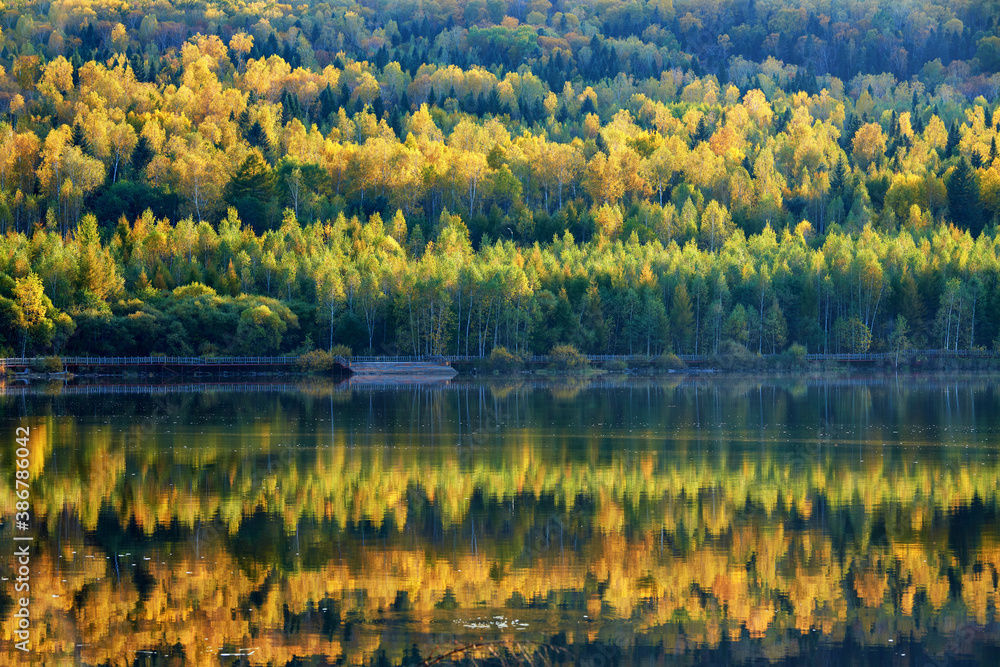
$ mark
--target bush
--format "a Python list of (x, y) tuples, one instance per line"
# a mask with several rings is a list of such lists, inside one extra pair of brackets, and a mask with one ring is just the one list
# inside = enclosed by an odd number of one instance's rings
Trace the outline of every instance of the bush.
[(198, 282), (194, 282), (175, 288), (172, 293), (175, 300), (186, 298), (196, 298), (202, 296), (207, 296), (212, 297), (217, 296), (217, 292), (213, 288)]
[(658, 368), (666, 370), (680, 370), (685, 368), (685, 364), (676, 354), (670, 353), (665, 353), (656, 358), (655, 363)]
[(219, 356), (220, 350), (218, 346), (212, 343), (204, 342), (198, 347), (199, 354), (203, 357), (209, 358)]
[(41, 370), (47, 372), (55, 373), (64, 371), (64, 366), (60, 357), (56, 356), (51, 356), (43, 359), (41, 363)]
[(604, 364), (604, 369), (609, 371), (616, 372), (625, 372), (628, 368), (628, 364), (623, 360), (612, 360)]
[(352, 347), (345, 345), (339, 344), (332, 347), (329, 354), (333, 357), (339, 356), (349, 360), (353, 357)]
[(724, 369), (730, 370), (751, 368), (755, 365), (756, 359), (754, 355), (743, 345), (731, 340), (725, 340), (720, 344), (717, 359), (718, 365)]
[(492, 370), (502, 372), (511, 372), (520, 368), (523, 364), (520, 357), (511, 353), (503, 346), (494, 347), (488, 359), (488, 367)]
[(574, 345), (557, 345), (550, 351), (550, 366), (555, 369), (560, 370), (575, 370), (587, 367), (589, 363), (585, 356), (580, 353)]
[(287, 329), (287, 325), (280, 316), (265, 304), (260, 304), (245, 309), (241, 314), (236, 334), (237, 348), (247, 355), (264, 355), (276, 352), (280, 347), (283, 336)]
[(798, 343), (793, 343), (785, 353), (786, 358), (790, 365), (795, 366), (805, 366), (807, 350), (805, 346)]
[(334, 365), (333, 355), (329, 352), (321, 350), (314, 350), (300, 356), (296, 362), (296, 366), (300, 371), (308, 373), (327, 373), (331, 371)]

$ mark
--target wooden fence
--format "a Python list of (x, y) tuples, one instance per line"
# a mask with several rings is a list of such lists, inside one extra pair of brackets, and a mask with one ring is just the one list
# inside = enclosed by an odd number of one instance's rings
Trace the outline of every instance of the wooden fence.
[[(238, 367), (287, 367), (298, 363), (298, 356), (190, 357), (158, 356), (129, 356), (95, 357), (68, 356), (64, 357), (22, 357), (0, 358), (0, 367), (17, 368), (43, 368), (49, 360), (59, 359), (64, 367), (178, 367), (201, 368)], [(403, 364), (422, 363), (434, 363), (445, 365), (482, 362), (489, 357), (457, 355), (409, 355), (383, 356), (361, 355), (346, 357), (337, 355), (334, 360), (347, 369), (357, 363)], [(929, 359), (978, 358), (991, 358), (1000, 356), (995, 350), (904, 350), (899, 353), (900, 358), (919, 357)], [(805, 361), (864, 362), (893, 361), (897, 356), (895, 352), (875, 353), (805, 354)], [(592, 364), (619, 362), (635, 364), (654, 363), (656, 358), (643, 355), (582, 355)], [(691, 364), (711, 364), (723, 360), (716, 355), (700, 354), (696, 355), (676, 355), (681, 361)], [(525, 364), (547, 364), (551, 362), (549, 354), (520, 357)], [(781, 354), (754, 355), (764, 361), (786, 358)]]

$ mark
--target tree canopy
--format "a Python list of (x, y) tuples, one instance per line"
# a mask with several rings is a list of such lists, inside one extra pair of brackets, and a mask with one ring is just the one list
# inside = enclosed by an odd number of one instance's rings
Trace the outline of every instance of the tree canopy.
[[(139, 353), (150, 340), (176, 349), (233, 351), (226, 334), (208, 338), (176, 318), (174, 288), (201, 282), (216, 290), (217, 306), (249, 327), (272, 320), (242, 315), (249, 298), (279, 300), (298, 320), (266, 344), (284, 352), (335, 340), (374, 351), (543, 351), (561, 342), (596, 352), (715, 350), (726, 340), (762, 353), (799, 343), (817, 351), (887, 348), (896, 315), (907, 318), (912, 343), (953, 348), (993, 346), (1000, 328), (992, 298), (995, 229), (1000, 207), (995, 18), (991, 4), (933, 4), (903, 9), (883, 0), (848, 5), (666, 2), (560, 3), (350, 3), (334, 13), (325, 2), (274, 6), (263, 19), (254, 4), (47, 4), (30, 0), (5, 10), (11, 28), (0, 34), (0, 228), (5, 237), (0, 270), (15, 283), (36, 273), (65, 334), (22, 336), (28, 322), (7, 305), (5, 349), (91, 351), (104, 334)], [(175, 337), (134, 336), (127, 327), (160, 318)], [(98, 236), (83, 243), (77, 230), (92, 213)]]

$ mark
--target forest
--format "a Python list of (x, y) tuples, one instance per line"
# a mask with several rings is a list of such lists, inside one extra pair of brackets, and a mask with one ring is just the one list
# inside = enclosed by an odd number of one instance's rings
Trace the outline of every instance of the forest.
[(315, 2), (294, 5), (269, 2), (21, 0), (0, 4), (0, 356), (79, 354), (294, 354), (346, 345), (356, 353), (486, 355), (501, 347), (517, 354), (544, 353), (561, 343), (599, 354), (769, 354), (794, 349), (818, 352), (1000, 348), (1000, 166), (996, 139), (1000, 128), (1000, 3), (795, 0), (543, 0)]

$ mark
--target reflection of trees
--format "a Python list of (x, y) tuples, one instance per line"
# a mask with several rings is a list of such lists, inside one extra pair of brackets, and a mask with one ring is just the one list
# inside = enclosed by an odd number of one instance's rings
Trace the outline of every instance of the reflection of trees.
[[(742, 386), (663, 389), (655, 385), (582, 391), (573, 402), (550, 401), (546, 392), (507, 387), (483, 393), (479, 386), (440, 391), (423, 389), (367, 394), (344, 392), (272, 396), (182, 395), (158, 400), (96, 399), (83, 413), (136, 414), (127, 425), (99, 425), (55, 416), (62, 410), (77, 411), (84, 399), (54, 398), (39, 443), (49, 454), (33, 460), (60, 473), (40, 476), (47, 513), (76, 508), (86, 528), (93, 528), (102, 504), (146, 531), (175, 522), (190, 527), (198, 519), (219, 516), (233, 528), (258, 509), (285, 515), (289, 528), (305, 516), (329, 517), (342, 525), (366, 519), (379, 526), (389, 516), (404, 522), (407, 493), (419, 487), (448, 523), (466, 521), (472, 491), (497, 500), (519, 494), (551, 495), (570, 511), (581, 496), (596, 502), (608, 520), (636, 530), (662, 523), (665, 529), (705, 527), (715, 534), (729, 525), (735, 509), (746, 510), (747, 501), (767, 514), (796, 514), (808, 520), (818, 507), (849, 508), (844, 533), (870, 540), (875, 506), (887, 507), (882, 533), (979, 495), (982, 500), (994, 496), (997, 466), (986, 460), (982, 471), (970, 468), (964, 447), (941, 446), (993, 428), (990, 390), (940, 396), (867, 387), (785, 388), (748, 383)], [(914, 445), (924, 448), (916, 458), (905, 450)]]
[[(644, 639), (670, 647), (717, 646), (744, 633), (782, 653), (796, 650), (794, 636), (817, 629), (830, 638), (852, 637), (878, 646), (912, 633), (918, 638), (970, 619), (984, 624), (999, 602), (1000, 540), (996, 531), (1000, 462), (979, 448), (964, 448), (963, 440), (995, 428), (981, 389), (929, 401), (923, 393), (888, 395), (885, 388), (774, 387), (749, 384), (724, 391), (639, 385), (582, 390), (570, 404), (516, 386), (493, 392), (462, 386), (455, 390), (231, 397), (225, 394), (82, 406), (69, 397), (50, 398), (36, 434), (36, 513), (48, 531), (39, 558), (37, 613), (53, 629), (41, 639), (43, 652), (67, 657), (74, 636), (92, 663), (179, 643), (192, 658), (207, 647), (260, 645), (259, 659), (284, 664), (294, 655), (370, 657), (380, 648), (399, 660), (413, 641), (407, 633), (464, 610), (513, 607), (554, 620), (568, 611), (595, 619), (574, 641), (611, 636), (613, 619), (629, 618)], [(396, 631), (375, 631), (366, 622), (395, 613)], [(111, 428), (103, 415), (130, 413), (138, 420)], [(5, 485), (0, 504), (9, 516), (14, 496)], [(837, 415), (855, 414), (860, 401), (861, 417), (845, 423)], [(64, 411), (102, 418), (62, 418)]]
[(589, 624), (567, 634), (570, 642), (615, 638), (623, 618), (649, 642), (669, 649), (714, 645), (749, 635), (779, 654), (796, 650), (795, 636), (817, 631), (832, 639), (861, 632), (866, 643), (881, 645), (914, 634), (918, 639), (972, 619), (982, 625), (998, 597), (992, 574), (1000, 563), (1000, 547), (994, 535), (985, 537), (974, 567), (962, 568), (955, 557), (928, 544), (898, 544), (840, 558), (819, 528), (790, 529), (751, 522), (712, 542), (678, 555), (656, 530), (628, 538), (621, 534), (567, 531), (560, 542), (554, 533), (559, 524), (548, 519), (527, 523), (518, 552), (484, 525), (477, 550), (471, 547), (467, 526), (444, 531), (435, 541), (408, 524), (403, 531), (345, 532), (330, 524), (303, 525), (280, 555), (243, 550), (269, 530), (250, 521), (235, 537), (197, 543), (193, 540), (147, 542), (119, 555), (117, 567), (109, 552), (74, 541), (58, 563), (51, 543), (38, 561), (40, 594), (33, 612), (53, 630), (39, 639), (42, 653), (67, 656), (75, 640), (88, 664), (135, 656), (135, 652), (180, 644), (190, 660), (212, 647), (260, 646), (253, 662), (285, 664), (294, 655), (349, 655), (352, 662), (381, 649), (398, 660), (414, 640), (405, 632), (451, 632), (449, 619), (501, 608), (544, 627), (556, 627), (559, 618), (589, 616)]

